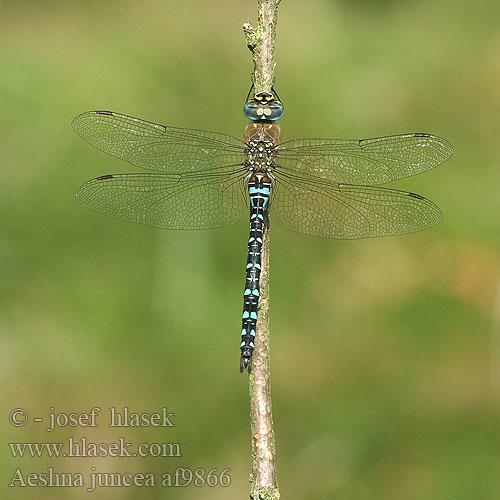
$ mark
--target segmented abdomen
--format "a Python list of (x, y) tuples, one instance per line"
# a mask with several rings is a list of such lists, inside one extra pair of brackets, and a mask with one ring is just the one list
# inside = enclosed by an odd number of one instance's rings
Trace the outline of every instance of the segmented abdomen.
[(265, 174), (258, 173), (251, 176), (248, 182), (251, 208), (250, 215), (250, 234), (248, 244), (248, 253), (246, 269), (246, 283), (244, 293), (244, 302), (242, 322), (242, 333), (240, 367), (241, 373), (246, 367), (251, 373), (252, 363), (252, 357), (256, 332), (257, 316), (260, 291), (261, 257), (262, 240), (266, 215), (272, 183), (270, 178)]

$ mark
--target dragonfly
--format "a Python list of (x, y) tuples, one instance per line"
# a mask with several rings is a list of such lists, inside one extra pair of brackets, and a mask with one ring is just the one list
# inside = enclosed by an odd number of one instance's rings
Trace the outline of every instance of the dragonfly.
[(88, 181), (77, 190), (76, 197), (86, 207), (108, 216), (164, 229), (199, 230), (232, 225), (249, 216), (250, 222), (240, 349), (240, 372), (252, 370), (252, 357), (255, 345), (260, 288), (261, 256), (264, 229), (270, 220), (289, 230), (322, 238), (353, 239), (406, 234), (430, 228), (442, 220), (442, 212), (433, 202), (416, 193), (378, 186), (400, 179), (422, 173), (446, 161), (454, 153), (451, 144), (443, 138), (426, 133), (413, 133), (368, 139), (296, 139), (280, 142), (280, 127), (275, 122), (284, 115), (284, 107), (274, 87), (268, 92), (256, 92), (252, 82), (242, 113), (250, 120), (243, 139), (217, 132), (166, 126), (110, 111), (91, 111), (80, 114), (71, 122), (75, 132), (97, 149), (151, 172), (104, 175)]

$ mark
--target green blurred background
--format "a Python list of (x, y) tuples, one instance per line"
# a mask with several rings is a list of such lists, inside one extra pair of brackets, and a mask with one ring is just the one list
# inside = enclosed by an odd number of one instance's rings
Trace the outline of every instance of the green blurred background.
[[(246, 120), (241, 113), (252, 67), (240, 25), (256, 19), (256, 1), (5, 1), (0, 2), (0, 268), (0, 363), (2, 411), (1, 498), (78, 499), (90, 496), (84, 489), (7, 488), (17, 466), (26, 473), (46, 470), (91, 472), (172, 472), (176, 467), (231, 468), (232, 484), (227, 488), (108, 488), (92, 494), (102, 499), (247, 499), (250, 452), (247, 376), (238, 374), (239, 341), (248, 223), (206, 232), (162, 231), (100, 216), (77, 204), (73, 194), (81, 183), (99, 175), (140, 170), (93, 149), (71, 131), (70, 120), (83, 110), (108, 109), (175, 126), (212, 129), (242, 137)], [(444, 212), (443, 224), (429, 231), (400, 237), (347, 242), (312, 238), (271, 226), (271, 269), (272, 380), (278, 475), (283, 498), (359, 500), (500, 500), (500, 239), (499, 198), (500, 32), (497, 1), (315, 1), (283, 0), (280, 8), (276, 52), (277, 89), (287, 111), (281, 122), (283, 140), (299, 137), (370, 137), (415, 131), (439, 134), (454, 144), (455, 154), (446, 164), (426, 174), (394, 184), (430, 197)], [(109, 429), (102, 418), (100, 429), (64, 429), (47, 434), (38, 423), (15, 429), (7, 421), (9, 410), (21, 406), (33, 416), (46, 417), (52, 406), (58, 412), (88, 412), (93, 407), (128, 406), (132, 411), (153, 412), (166, 405), (175, 415), (176, 428)], [(95, 441), (180, 442), (183, 458), (11, 458), (6, 441), (61, 441), (70, 435)]]

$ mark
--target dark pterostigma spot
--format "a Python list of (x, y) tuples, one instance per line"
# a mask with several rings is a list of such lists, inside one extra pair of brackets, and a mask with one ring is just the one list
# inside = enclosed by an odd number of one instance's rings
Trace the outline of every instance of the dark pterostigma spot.
[(422, 200), (426, 199), (422, 196), (414, 193), (409, 192), (408, 195), (415, 198)]
[(104, 180), (113, 178), (113, 175), (109, 174), (107, 175), (101, 176), (95, 179), (98, 180)]
[(432, 134), (422, 133), (416, 133), (415, 132), (414, 137), (430, 137), (431, 135)]
[(113, 113), (109, 111), (102, 110), (98, 110), (94, 112), (97, 114), (112, 115), (113, 115)]

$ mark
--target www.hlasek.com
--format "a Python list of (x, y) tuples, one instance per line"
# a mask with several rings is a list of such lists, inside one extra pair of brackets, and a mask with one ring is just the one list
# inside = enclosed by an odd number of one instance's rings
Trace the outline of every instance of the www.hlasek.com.
[(88, 441), (86, 437), (82, 437), (78, 439), (69, 436), (65, 442), (47, 442), (9, 443), (10, 450), (13, 457), (124, 457), (182, 457), (180, 443), (141, 443), (134, 447), (133, 443), (125, 441), (123, 437), (118, 438), (116, 442), (96, 442)]

